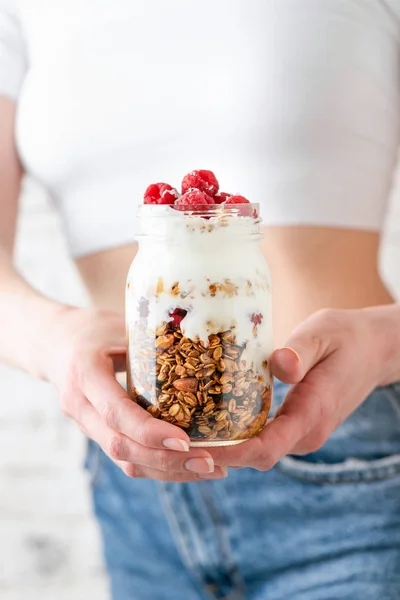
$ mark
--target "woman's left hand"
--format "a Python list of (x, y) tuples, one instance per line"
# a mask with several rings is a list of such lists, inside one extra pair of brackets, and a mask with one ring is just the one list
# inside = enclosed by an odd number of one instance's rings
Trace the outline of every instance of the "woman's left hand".
[(270, 420), (259, 436), (242, 444), (228, 448), (209, 449), (217, 465), (236, 467), (250, 467), (260, 470), (268, 470), (287, 454), (303, 455), (314, 452), (321, 448), (335, 429), (361, 404), (375, 387), (397, 381), (400, 377), (400, 305), (388, 306), (355, 310), (341, 310), (327, 309), (313, 315), (297, 327), (288, 341), (287, 347), (275, 351), (270, 358), (271, 373), (280, 380), (293, 385), (274, 418)]

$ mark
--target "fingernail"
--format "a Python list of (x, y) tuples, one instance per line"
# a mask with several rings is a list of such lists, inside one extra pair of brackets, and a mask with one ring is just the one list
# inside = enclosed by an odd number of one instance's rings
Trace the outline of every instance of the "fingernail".
[(298, 353), (292, 348), (288, 347), (284, 347), (284, 348), (281, 349), (283, 350), (287, 350), (293, 353), (299, 362), (300, 362), (300, 357)]
[(198, 478), (200, 479), (217, 480), (223, 478), (227, 478), (228, 476), (228, 471), (226, 467), (215, 467), (215, 469), (213, 473), (207, 474), (198, 474)]
[(214, 462), (212, 458), (193, 458), (188, 460), (187, 460), (185, 464), (185, 468), (189, 471), (201, 474), (214, 473)]
[(163, 446), (169, 449), (182, 452), (188, 452), (189, 450), (189, 446), (186, 441), (183, 440), (178, 438), (168, 438), (164, 440), (163, 441)]
[(297, 361), (298, 365), (300, 361), (299, 355), (292, 348), (285, 347), (278, 350), (277, 359), (278, 363), (278, 368), (285, 370), (291, 370), (295, 366)]

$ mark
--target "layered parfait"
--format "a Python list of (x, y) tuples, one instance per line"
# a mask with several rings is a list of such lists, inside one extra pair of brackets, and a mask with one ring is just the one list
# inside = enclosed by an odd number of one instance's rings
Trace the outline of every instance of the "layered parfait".
[(271, 294), (269, 271), (259, 246), (260, 239), (258, 207), (242, 196), (220, 192), (218, 182), (212, 171), (192, 171), (182, 181), (182, 192), (164, 183), (152, 184), (146, 191), (140, 212), (141, 230), (139, 250), (129, 273), (126, 299), (128, 344), (128, 382), (130, 397), (156, 417), (177, 425), (188, 432), (193, 445), (226, 445), (243, 441), (257, 435), (265, 425), (270, 407), (272, 383), (267, 359), (272, 351)]

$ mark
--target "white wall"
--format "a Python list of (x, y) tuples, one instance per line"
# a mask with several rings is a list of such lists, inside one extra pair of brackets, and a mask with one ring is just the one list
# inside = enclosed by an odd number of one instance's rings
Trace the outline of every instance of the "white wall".
[[(59, 413), (57, 395), (48, 385), (34, 381), (22, 374), (0, 365), (0, 599), (5, 600), (104, 600), (106, 596), (105, 579), (102, 570), (97, 529), (90, 514), (89, 497), (86, 479), (81, 469), (84, 450), (83, 439), (76, 427)], [(25, 276), (44, 292), (63, 300), (82, 304), (86, 302), (85, 294), (75, 270), (68, 258), (61, 234), (58, 219), (39, 189), (29, 184), (23, 197), (17, 248), (17, 261)], [(396, 197), (391, 212), (383, 257), (384, 273), (400, 298), (400, 202)]]
[[(50, 385), (33, 380), (21, 373), (0, 365), (0, 599), (5, 600), (106, 600), (105, 579), (102, 568), (99, 535), (90, 511), (90, 500), (86, 477), (81, 468), (84, 455), (84, 440), (78, 429), (60, 413), (57, 395)], [(42, 291), (59, 299), (79, 304), (86, 303), (85, 293), (76, 272), (68, 257), (56, 215), (40, 190), (31, 184), (27, 188), (22, 200), (23, 208), (19, 225), (17, 248), (17, 262), (26, 277)]]

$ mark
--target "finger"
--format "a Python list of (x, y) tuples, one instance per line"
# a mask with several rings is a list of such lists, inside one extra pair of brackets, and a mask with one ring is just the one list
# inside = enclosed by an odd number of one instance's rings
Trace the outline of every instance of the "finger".
[(221, 466), (221, 465), (238, 468), (243, 467), (249, 467), (264, 471), (270, 469), (284, 456), (289, 453), (292, 446), (292, 437), (294, 442), (301, 436), (299, 429), (293, 419), (282, 415), (266, 426), (259, 436), (235, 447), (227, 449), (225, 454), (223, 449), (209, 450), (212, 456), (216, 465)]
[(213, 458), (216, 465), (234, 467), (250, 467), (261, 470), (267, 470), (271, 468), (305, 435), (303, 432), (305, 428), (298, 418), (293, 414), (286, 414), (284, 412), (269, 422), (258, 436), (239, 445), (225, 448), (213, 448), (209, 449), (210, 453)]
[(328, 430), (321, 428), (323, 429), (317, 429), (307, 436), (301, 440), (291, 449), (290, 454), (293, 455), (304, 456), (316, 452), (324, 445), (333, 429), (334, 428)]
[[(282, 404), (279, 408), (273, 420), (264, 431), (266, 436), (266, 452), (273, 455), (273, 462), (277, 462), (281, 458), (287, 454), (307, 454), (316, 451), (323, 446), (331, 434), (348, 416), (354, 408), (346, 399), (349, 392), (349, 384), (346, 378), (337, 377), (343, 367), (343, 362), (340, 354), (334, 346), (328, 346), (323, 359), (318, 363), (318, 367), (311, 369), (302, 381), (291, 388)], [(271, 433), (280, 440), (276, 447), (277, 454), (274, 456), (272, 449), (268, 449)]]
[[(320, 410), (320, 418), (318, 419), (316, 427), (311, 430), (309, 434), (308, 434), (296, 443), (291, 450), (290, 453), (296, 455), (306, 455), (318, 451), (326, 442), (329, 438), (332, 432), (338, 428), (345, 420), (349, 414), (349, 410), (339, 411), (332, 409), (332, 403), (330, 403), (330, 409), (325, 409), (325, 411), (321, 405)], [(326, 397), (323, 401), (327, 401)], [(333, 402), (333, 407), (336, 405)]]
[(335, 348), (333, 342), (332, 332), (335, 327), (335, 321), (328, 317), (323, 312), (312, 316), (296, 328), (286, 343), (286, 347), (274, 351), (270, 359), (270, 366), (273, 375), (283, 382), (293, 384), (300, 382), (311, 369), (318, 363), (329, 355)]
[(269, 363), (270, 365), (272, 375), (284, 383), (295, 383), (301, 380), (303, 371), (300, 357), (294, 349), (288, 347), (275, 350), (270, 357)]
[(104, 442), (108, 448), (108, 454), (114, 459), (130, 462), (144, 467), (154, 469), (165, 472), (173, 472), (194, 473), (207, 475), (213, 472), (215, 468), (213, 460), (205, 450), (197, 449), (191, 450), (187, 453), (147, 448), (131, 440), (121, 434), (117, 434), (110, 430), (110, 434)]
[(161, 450), (148, 448), (111, 429), (105, 425), (91, 404), (86, 400), (80, 407), (79, 421), (84, 431), (99, 444), (107, 455), (116, 462), (126, 462), (159, 471), (168, 472), (194, 473), (205, 476), (214, 472), (214, 463), (207, 451), (202, 449), (192, 449), (187, 452), (179, 452), (165, 449)]
[(207, 475), (200, 475), (178, 472), (177, 473), (160, 471), (153, 469), (130, 464), (131, 463), (122, 463), (121, 467), (127, 476), (133, 478), (142, 478), (168, 482), (188, 483), (209, 480), (219, 480), (228, 477), (228, 473), (224, 468), (216, 467), (215, 472)]
[(82, 368), (83, 376), (81, 384), (83, 393), (94, 407), (107, 427), (123, 434), (142, 445), (154, 448), (161, 448), (166, 447), (188, 451), (190, 444), (189, 436), (181, 429), (173, 425), (154, 418), (145, 410), (130, 399), (127, 393), (115, 379), (113, 371), (113, 365), (110, 357), (96, 357), (96, 362), (91, 357)]
[(214, 460), (215, 466), (222, 466), (232, 468), (241, 468), (253, 466), (254, 457), (258, 455), (262, 450), (259, 436), (239, 444), (231, 446), (217, 447), (208, 448), (208, 450)]
[[(321, 387), (322, 373), (308, 375), (307, 379), (292, 388), (289, 392), (274, 419), (270, 421), (258, 436), (247, 442), (231, 448), (209, 449), (216, 465), (237, 466), (248, 466), (262, 470), (267, 470), (271, 468), (284, 456), (291, 453), (294, 448), (318, 426), (326, 432), (325, 424), (332, 423), (332, 414), (336, 411), (335, 390), (325, 382), (325, 386)], [(324, 398), (319, 397), (318, 393), (319, 389), (324, 389)]]
[[(308, 450), (313, 451), (322, 446), (338, 422), (338, 400), (341, 396), (336, 390), (334, 377), (325, 377), (324, 363), (321, 363), (321, 368), (308, 374), (307, 378), (295, 386), (290, 390), (283, 403), (277, 412), (276, 416), (260, 435), (263, 446), (261, 461), (273, 466), (282, 458), (288, 454), (292, 454), (299, 450), (307, 451), (307, 438), (310, 445)], [(320, 395), (323, 389), (323, 396)]]

